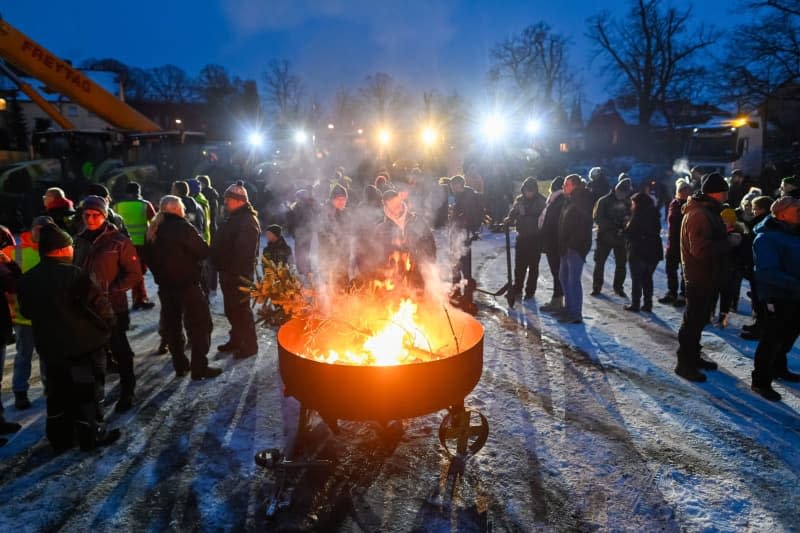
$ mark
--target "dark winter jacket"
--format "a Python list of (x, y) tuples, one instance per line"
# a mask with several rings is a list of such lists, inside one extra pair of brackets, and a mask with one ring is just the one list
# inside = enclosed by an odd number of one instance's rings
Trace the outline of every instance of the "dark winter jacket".
[(712, 288), (716, 288), (722, 279), (724, 260), (731, 248), (728, 242), (726, 228), (720, 216), (722, 205), (708, 196), (698, 192), (689, 198), (683, 209), (684, 217), (681, 226), (681, 261), (683, 265), (684, 275), (687, 282)]
[(228, 275), (252, 279), (254, 275), (259, 249), (261, 231), (256, 212), (250, 204), (246, 204), (229, 214), (218, 230), (212, 242), (211, 259), (214, 266), (219, 272)]
[(465, 186), (463, 191), (455, 195), (455, 202), (450, 220), (451, 227), (465, 230), (470, 234), (479, 230), (483, 219), (480, 199), (477, 193), (471, 187)]
[(160, 287), (168, 289), (178, 289), (197, 284), (201, 281), (202, 261), (210, 255), (210, 248), (192, 225), (183, 218), (177, 215), (162, 212), (163, 220), (160, 222), (153, 241), (148, 240), (143, 248), (144, 261), (152, 271), (155, 281)]
[(287, 228), (289, 233), (295, 240), (295, 242), (302, 241), (309, 241), (312, 237), (314, 233), (315, 221), (318, 214), (317, 207), (313, 199), (307, 199), (299, 200), (291, 205), (290, 209), (287, 215)]
[(116, 229), (112, 224), (106, 222), (100, 229), (98, 234), (84, 230), (78, 234), (75, 240), (74, 264), (85, 270), (100, 287), (105, 290), (115, 312), (127, 312), (128, 306), (126, 292), (142, 280), (142, 267), (135, 248), (129, 238)]
[(262, 253), (263, 257), (277, 264), (291, 265), (292, 261), (292, 250), (282, 235), (275, 242), (268, 242)]
[(629, 261), (641, 261), (653, 265), (657, 264), (663, 257), (662, 241), (660, 235), (661, 228), (659, 211), (650, 198), (646, 196), (639, 204), (635, 204), (629, 221), (626, 225), (624, 232)]
[(576, 251), (584, 260), (591, 247), (592, 229), (592, 193), (584, 188), (575, 189), (567, 200), (560, 214), (558, 229), (558, 239), (560, 251), (562, 257), (570, 249)]
[(540, 229), (540, 235), (543, 252), (547, 254), (559, 254), (559, 223), (561, 212), (567, 200), (562, 190), (559, 190), (552, 193), (548, 199), (544, 215)]
[(800, 301), (800, 233), (796, 227), (792, 227), (768, 215), (754, 230), (756, 234), (753, 246), (754, 264), (754, 275), (757, 283), (759, 299), (768, 300), (785, 300)]
[(680, 240), (681, 224), (683, 217), (683, 207), (686, 203), (686, 200), (681, 200), (678, 198), (673, 198), (669, 205), (667, 217), (668, 231), (668, 236), (666, 253), (667, 257), (672, 257), (680, 260)]
[(21, 313), (31, 319), (35, 348), (48, 364), (66, 363), (70, 360), (95, 352), (106, 344), (115, 318), (114, 311), (103, 289), (90, 278), (89, 274), (66, 260), (44, 257), (40, 263), (24, 274), (19, 283), (18, 294)]
[(515, 225), (519, 238), (530, 238), (539, 236), (538, 218), (546, 206), (546, 199), (536, 191), (532, 199), (526, 199), (523, 193), (517, 196), (507, 216), (511, 225)]
[(19, 279), (22, 275), (21, 268), (13, 261), (6, 263), (0, 263), (0, 342), (6, 343), (12, 336), (12, 319), (10, 309), (6, 302), (6, 294), (12, 294), (16, 292), (17, 284)]
[(611, 246), (617, 246), (624, 243), (623, 230), (630, 216), (630, 202), (628, 198), (619, 199), (615, 190), (611, 191), (599, 199), (594, 206), (593, 214), (593, 218), (598, 227), (597, 234), (597, 241)]
[(180, 196), (185, 208), (186, 219), (192, 226), (196, 228), (199, 234), (203, 235), (205, 231), (205, 216), (203, 207), (193, 198), (189, 196)]

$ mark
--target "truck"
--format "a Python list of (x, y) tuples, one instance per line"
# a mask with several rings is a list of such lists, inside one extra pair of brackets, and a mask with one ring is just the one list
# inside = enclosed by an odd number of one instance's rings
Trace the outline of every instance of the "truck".
[(716, 119), (700, 125), (691, 126), (684, 153), (689, 168), (698, 168), (703, 174), (714, 171), (729, 177), (734, 169), (740, 169), (748, 177), (755, 179), (761, 177), (763, 161), (764, 130), (760, 116), (755, 112), (750, 115), (727, 119)]
[[(13, 166), (15, 175), (31, 170), (28, 181), (17, 179), (13, 186), (0, 176), (0, 209), (26, 205), (24, 212), (11, 215), (12, 220), (22, 218), (29, 223), (31, 196), (38, 203), (45, 188), (59, 185), (74, 197), (79, 197), (88, 182), (102, 182), (118, 197), (127, 183), (132, 180), (150, 184), (154, 193), (166, 192), (171, 180), (194, 176), (196, 167), (204, 163), (203, 151), (205, 133), (179, 130), (165, 131), (156, 123), (96, 83), (82, 72), (57, 56), (4, 20), (0, 20), (0, 71), (14, 81), (20, 90), (45, 111), (60, 128), (33, 133), (31, 145), (32, 158), (35, 164)], [(15, 72), (20, 71), (103, 119), (115, 129), (108, 130), (83, 130), (75, 128), (74, 124)], [(55, 167), (58, 173), (43, 174), (36, 169)], [(29, 183), (29, 190), (22, 190), (19, 183)]]

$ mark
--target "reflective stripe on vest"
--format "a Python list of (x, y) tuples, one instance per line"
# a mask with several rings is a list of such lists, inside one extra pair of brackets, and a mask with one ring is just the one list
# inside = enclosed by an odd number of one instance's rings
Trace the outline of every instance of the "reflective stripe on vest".
[(147, 203), (141, 200), (125, 200), (117, 203), (114, 210), (121, 216), (128, 230), (132, 243), (136, 246), (141, 246), (145, 244), (145, 237), (148, 226), (147, 213)]
[[(14, 250), (15, 260), (23, 273), (26, 273), (40, 262), (40, 257), (38, 252), (38, 248), (25, 243), (30, 242), (30, 237), (26, 238), (20, 238)], [(13, 323), (25, 326), (31, 326), (31, 321), (23, 316), (20, 312), (19, 305), (15, 294), (13, 300), (12, 319)]]

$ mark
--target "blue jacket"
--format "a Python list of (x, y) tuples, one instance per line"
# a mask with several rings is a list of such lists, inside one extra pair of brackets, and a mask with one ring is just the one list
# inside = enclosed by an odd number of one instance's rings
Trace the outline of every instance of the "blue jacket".
[(756, 234), (753, 246), (754, 262), (754, 273), (757, 283), (759, 298), (765, 300), (800, 300), (800, 234), (797, 229), (777, 220), (769, 215), (753, 229)]

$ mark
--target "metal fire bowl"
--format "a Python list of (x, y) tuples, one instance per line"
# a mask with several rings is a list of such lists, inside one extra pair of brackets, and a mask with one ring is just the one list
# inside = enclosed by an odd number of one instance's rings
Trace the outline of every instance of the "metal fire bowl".
[(304, 349), (304, 321), (294, 318), (283, 325), (277, 335), (280, 373), (285, 387), (285, 394), (296, 398), (305, 408), (315, 410), (326, 420), (370, 420), (383, 422), (420, 416), (463, 404), (464, 399), (473, 389), (480, 379), (483, 361), (483, 327), (478, 321), (467, 315), (451, 316), (455, 332), (461, 332), (459, 343), (460, 353), (446, 358), (428, 362), (393, 366), (364, 366), (321, 363), (296, 354)]

